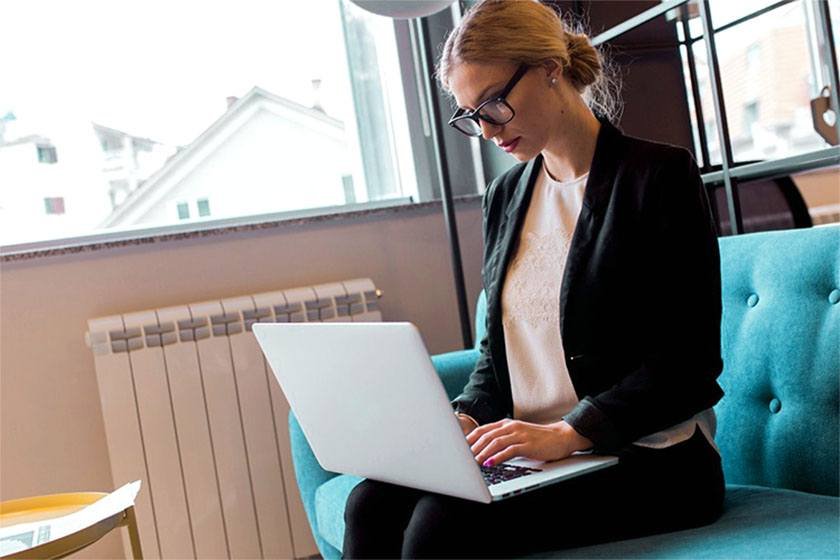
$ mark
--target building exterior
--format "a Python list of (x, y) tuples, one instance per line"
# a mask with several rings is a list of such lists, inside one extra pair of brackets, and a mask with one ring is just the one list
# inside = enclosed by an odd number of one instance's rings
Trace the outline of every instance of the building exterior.
[(818, 149), (826, 145), (814, 130), (810, 108), (810, 87), (811, 71), (806, 33), (801, 21), (782, 27), (771, 28), (756, 36), (756, 40), (722, 61), (721, 71), (734, 154), (741, 160), (771, 158)]
[(51, 130), (49, 136), (40, 134), (17, 134), (19, 122), (11, 112), (4, 117), (0, 142), (0, 244), (9, 244), (61, 237), (88, 234), (93, 226), (110, 214), (120, 197), (124, 197), (164, 162), (175, 150), (148, 139), (136, 137), (122, 131), (87, 122), (70, 120)]
[(175, 154), (175, 150), (151, 139), (133, 136), (116, 129), (93, 123), (93, 128), (104, 155), (103, 173), (108, 184), (108, 199), (111, 210), (115, 209), (155, 171), (162, 167), (168, 158)]
[(307, 107), (275, 95), (256, 86), (240, 99), (230, 98), (227, 111), (193, 142), (179, 151), (156, 172), (126, 197), (98, 227), (117, 228), (169, 224), (180, 221), (230, 217), (343, 204), (355, 201), (350, 157), (344, 123), (326, 114), (317, 106)]
[[(829, 145), (815, 130), (811, 110), (811, 99), (818, 94), (820, 83), (825, 81), (825, 76), (818, 76), (819, 54), (808, 27), (813, 15), (808, 15), (809, 4), (794, 3), (783, 6), (750, 20), (716, 33), (717, 52), (732, 150), (735, 161), (742, 162), (785, 157), (825, 148)], [(693, 46), (711, 162), (720, 164), (720, 149), (706, 59), (706, 46), (699, 34), (699, 20), (695, 17), (690, 23), (693, 27), (692, 36), (700, 38)], [(721, 19), (721, 23), (732, 21), (741, 13), (733, 5)]]

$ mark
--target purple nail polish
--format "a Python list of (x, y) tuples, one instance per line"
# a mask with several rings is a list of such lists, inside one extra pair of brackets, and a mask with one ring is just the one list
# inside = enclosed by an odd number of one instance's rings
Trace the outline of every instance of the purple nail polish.
[(487, 467), (491, 467), (494, 465), (494, 461), (491, 459), (487, 459), (483, 464), (483, 466)]

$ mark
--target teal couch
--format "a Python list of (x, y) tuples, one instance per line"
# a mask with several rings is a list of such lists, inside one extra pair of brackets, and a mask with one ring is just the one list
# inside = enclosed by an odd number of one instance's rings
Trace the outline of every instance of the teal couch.
[[(610, 558), (840, 558), (840, 501), (838, 497), (838, 415), (840, 396), (840, 226), (750, 234), (720, 239), (723, 292), (722, 348), (725, 368), (719, 381), (727, 394), (716, 407), (718, 418), (717, 442), (723, 457), (727, 485), (724, 515), (710, 526), (649, 537), (539, 554), (532, 557)], [(297, 479), (312, 530), (323, 558), (340, 558), (344, 532), (344, 510), (347, 497), (360, 478), (323, 471), (316, 460), (294, 416), (290, 414), (291, 444)], [(473, 348), (431, 357), (451, 398), (461, 391), (479, 353)], [(486, 305), (482, 292), (477, 305), (476, 341), (483, 336)]]

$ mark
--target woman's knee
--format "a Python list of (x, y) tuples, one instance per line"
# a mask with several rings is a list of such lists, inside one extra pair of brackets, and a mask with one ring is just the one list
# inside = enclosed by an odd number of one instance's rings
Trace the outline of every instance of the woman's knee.
[(349, 495), (346, 504), (344, 512), (344, 518), (346, 523), (362, 518), (367, 519), (380, 513), (386, 510), (384, 503), (388, 497), (388, 490), (383, 483), (370, 480), (364, 480), (355, 486)]
[(387, 525), (405, 523), (404, 519), (408, 517), (421, 492), (406, 487), (378, 481), (366, 479), (354, 487), (349, 495), (345, 506), (344, 515), (345, 523), (350, 523), (354, 520), (364, 520), (367, 525), (383, 524)]
[(462, 500), (429, 493), (418, 501), (404, 533), (402, 556), (413, 558), (457, 558), (469, 557), (471, 549), (467, 524), (469, 513), (465, 511), (466, 507)]

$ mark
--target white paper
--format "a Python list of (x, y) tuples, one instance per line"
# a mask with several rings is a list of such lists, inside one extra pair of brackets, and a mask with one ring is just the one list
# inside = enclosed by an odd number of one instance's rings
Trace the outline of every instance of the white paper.
[(0, 528), (0, 556), (4, 556), (58, 539), (93, 525), (132, 506), (141, 486), (141, 481), (138, 480), (127, 484), (114, 491), (93, 503), (73, 513), (64, 516), (33, 522), (19, 524)]

